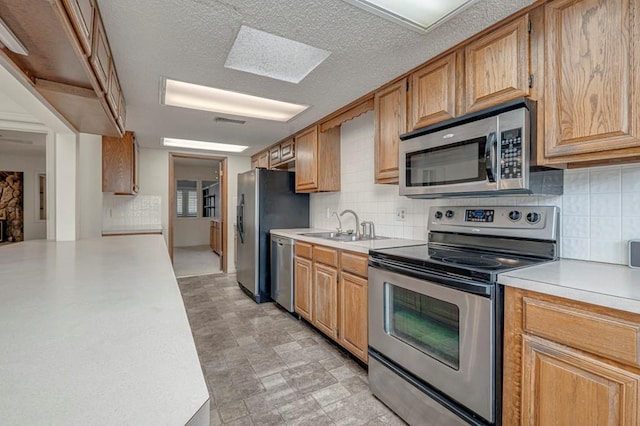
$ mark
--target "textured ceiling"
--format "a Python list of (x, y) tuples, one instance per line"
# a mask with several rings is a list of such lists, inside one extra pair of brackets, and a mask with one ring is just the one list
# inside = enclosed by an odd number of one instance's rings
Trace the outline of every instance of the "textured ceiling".
[[(368, 13), (341, 0), (98, 0), (127, 104), (127, 129), (135, 131), (141, 146), (159, 148), (162, 136), (250, 145), (245, 154), (249, 155), (297, 131), (527, 5), (534, 0), (481, 0), (427, 34), (420, 34)], [(159, 91), (163, 77), (312, 106), (286, 124), (250, 118), (245, 125), (215, 123), (213, 113), (159, 105)], [(241, 24), (329, 51), (331, 55), (297, 85), (226, 68), (224, 64)]]

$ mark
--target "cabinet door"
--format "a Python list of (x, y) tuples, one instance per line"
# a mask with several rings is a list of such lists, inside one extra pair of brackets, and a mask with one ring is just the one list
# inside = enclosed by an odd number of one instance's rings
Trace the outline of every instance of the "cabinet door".
[(411, 124), (410, 128), (414, 130), (455, 117), (456, 113), (456, 88), (458, 84), (457, 63), (458, 54), (454, 52), (445, 57), (422, 68), (411, 75)]
[(367, 279), (347, 273), (341, 272), (340, 294), (341, 316), (340, 327), (340, 343), (348, 350), (365, 362), (367, 361), (368, 332), (367, 299)]
[(117, 74), (115, 68), (112, 63), (109, 72), (109, 77), (108, 90), (106, 95), (107, 101), (115, 118), (117, 119), (120, 113), (120, 102), (122, 99), (121, 93), (121, 89)]
[(258, 167), (265, 168), (269, 168), (269, 151), (264, 151), (259, 155), (258, 160)]
[(302, 317), (311, 322), (312, 320), (312, 281), (313, 277), (312, 262), (313, 261), (296, 256), (294, 260), (294, 305), (295, 311)]
[(80, 41), (85, 54), (90, 57), (92, 48), (92, 39), (95, 7), (94, 0), (63, 0), (64, 5)]
[(215, 222), (212, 221), (210, 224), (210, 246), (211, 250), (215, 252), (216, 249), (215, 244)]
[(398, 157), (399, 135), (406, 132), (407, 90), (407, 78), (389, 86), (375, 93), (374, 99), (375, 121), (375, 183), (398, 183)]
[(251, 169), (253, 169), (257, 168), (259, 164), (258, 157), (255, 157), (255, 156), (251, 158)]
[(595, 160), (616, 157), (616, 153), (606, 153), (611, 150), (640, 146), (640, 79), (638, 75), (640, 64), (638, 0), (576, 1), (563, 0), (548, 3), (545, 7), (545, 104), (544, 108), (545, 126), (545, 157), (550, 158), (550, 162), (561, 162), (582, 159), (574, 155), (592, 153), (584, 160)]
[(528, 14), (504, 26), (469, 44), (465, 49), (465, 112), (480, 110), (515, 98), (527, 96), (529, 92), (529, 53)]
[(338, 293), (337, 289), (338, 285), (338, 273), (336, 268), (330, 267), (322, 264), (314, 263), (313, 270), (313, 288), (314, 292), (313, 301), (313, 324), (320, 330), (333, 339), (337, 339), (338, 333)]
[(586, 426), (619, 425), (630, 426), (638, 424), (638, 407), (640, 375), (604, 363), (581, 353), (539, 338), (523, 336), (522, 418), (521, 425), (577, 425)]
[(312, 191), (318, 188), (318, 169), (317, 165), (318, 151), (318, 135), (317, 126), (315, 126), (304, 132), (295, 136), (296, 152), (296, 188), (296, 192), (305, 192)]
[(103, 192), (132, 195), (137, 192), (137, 184), (135, 180), (136, 172), (136, 147), (133, 132), (126, 132), (124, 137), (120, 138), (114, 137), (102, 137), (102, 163), (103, 167), (102, 174), (102, 188)]
[(294, 158), (295, 156), (295, 146), (293, 138), (291, 138), (286, 141), (281, 143), (280, 146), (280, 160), (282, 161), (286, 161)]
[(94, 17), (95, 21), (92, 52), (90, 62), (100, 86), (102, 87), (103, 93), (107, 93), (109, 85), (109, 74), (112, 61), (111, 53), (102, 21), (99, 14), (97, 12)]
[(274, 147), (269, 150), (269, 163), (272, 167), (273, 166), (277, 164), (281, 161), (280, 152), (280, 147), (279, 145), (275, 147)]

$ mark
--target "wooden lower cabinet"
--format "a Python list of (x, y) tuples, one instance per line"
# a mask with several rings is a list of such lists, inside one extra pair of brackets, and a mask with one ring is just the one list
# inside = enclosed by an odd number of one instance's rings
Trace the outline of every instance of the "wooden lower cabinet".
[(313, 309), (312, 322), (317, 328), (336, 341), (338, 337), (338, 272), (336, 268), (318, 263), (314, 263), (313, 270)]
[(312, 286), (313, 280), (312, 265), (312, 261), (299, 256), (296, 256), (294, 260), (294, 275), (295, 279), (294, 284), (294, 309), (299, 315), (309, 321), (312, 321)]
[(368, 341), (367, 300), (367, 279), (345, 272), (341, 272), (340, 281), (341, 318), (340, 325), (340, 343), (347, 349), (359, 358), (365, 362), (368, 360), (367, 351)]
[(320, 245), (313, 245), (297, 241), (296, 246), (296, 256), (294, 262), (294, 307), (296, 312), (323, 333), (337, 342), (361, 360), (367, 363), (368, 331), (367, 302), (367, 271), (368, 256), (361, 254), (344, 251)]
[(505, 293), (505, 330), (503, 394), (503, 425), (629, 425), (639, 425), (640, 389), (640, 359), (639, 355), (640, 329), (640, 315), (615, 310), (507, 287)]
[(221, 222), (218, 220), (211, 220), (210, 227), (210, 246), (212, 251), (221, 256)]

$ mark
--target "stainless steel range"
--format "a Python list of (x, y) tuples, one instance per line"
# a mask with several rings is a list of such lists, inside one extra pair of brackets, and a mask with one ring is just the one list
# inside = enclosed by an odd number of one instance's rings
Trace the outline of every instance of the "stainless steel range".
[(496, 284), (498, 273), (556, 259), (559, 209), (545, 206), (509, 207), (457, 207), (431, 207), (429, 217), (429, 241), (427, 245), (374, 250), (370, 252), (369, 269), (369, 381), (372, 392), (409, 423), (416, 425), (501, 425), (502, 331), (503, 306), (502, 287)]

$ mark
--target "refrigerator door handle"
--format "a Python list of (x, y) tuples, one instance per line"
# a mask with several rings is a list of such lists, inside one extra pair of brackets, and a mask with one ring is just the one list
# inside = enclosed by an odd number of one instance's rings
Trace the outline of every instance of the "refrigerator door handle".
[(242, 194), (240, 203), (238, 207), (237, 218), (237, 228), (241, 243), (244, 243), (244, 223), (243, 225), (244, 217), (244, 194)]

